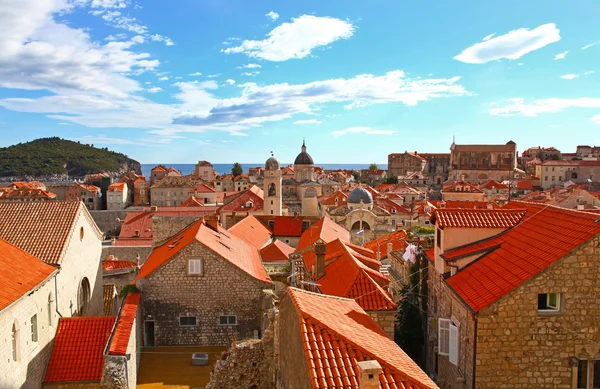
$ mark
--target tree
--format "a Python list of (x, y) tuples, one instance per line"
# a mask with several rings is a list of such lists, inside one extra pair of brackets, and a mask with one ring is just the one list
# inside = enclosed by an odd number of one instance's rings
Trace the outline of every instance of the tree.
[(234, 178), (243, 174), (243, 168), (241, 164), (237, 162), (233, 164), (231, 171), (231, 172)]
[(389, 184), (398, 184), (398, 180), (397, 176), (390, 176), (385, 179), (384, 183)]
[(358, 181), (360, 177), (360, 174), (358, 172), (354, 171), (353, 170), (352, 175), (355, 181)]
[(369, 170), (379, 170), (379, 168), (377, 164), (375, 163), (371, 163), (369, 167)]

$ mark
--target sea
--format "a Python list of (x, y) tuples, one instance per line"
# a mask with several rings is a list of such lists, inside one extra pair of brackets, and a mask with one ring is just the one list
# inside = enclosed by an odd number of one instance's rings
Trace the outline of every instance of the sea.
[[(335, 170), (339, 169), (350, 170), (358, 170), (367, 169), (371, 164), (318, 164), (317, 166), (321, 167), (326, 170)], [(183, 175), (191, 174), (194, 170), (196, 164), (176, 164), (160, 163), (167, 167), (173, 167), (181, 171)], [(233, 165), (233, 163), (228, 164), (213, 164), (214, 170), (220, 175), (230, 173)], [(142, 172), (146, 177), (150, 177), (151, 169), (158, 165), (158, 164), (142, 164)], [(241, 163), (245, 173), (249, 168), (261, 166), (264, 167), (264, 162), (262, 163)], [(387, 169), (387, 164), (378, 164), (379, 169)], [(283, 164), (280, 166), (287, 166), (287, 163)]]

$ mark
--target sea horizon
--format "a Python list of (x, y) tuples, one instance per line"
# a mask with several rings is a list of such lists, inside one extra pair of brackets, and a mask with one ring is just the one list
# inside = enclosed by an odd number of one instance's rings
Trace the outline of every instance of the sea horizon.
[[(156, 164), (141, 164), (142, 168), (142, 172), (146, 177), (150, 177), (151, 169), (159, 165), (163, 165), (169, 167), (173, 167), (179, 170), (184, 175), (188, 175), (192, 173), (196, 165), (195, 163), (187, 164), (176, 164), (158, 163)], [(359, 170), (366, 169), (372, 164), (368, 163), (360, 164), (361, 163), (350, 164), (342, 164), (331, 163), (329, 164), (321, 164), (315, 165), (326, 170), (335, 170), (339, 169), (350, 170)], [(213, 164), (214, 170), (220, 175), (230, 173), (233, 165), (233, 163), (227, 164)], [(250, 168), (259, 167), (264, 167), (264, 163), (240, 163), (245, 173), (247, 173)], [(380, 169), (387, 169), (388, 165), (386, 164), (377, 164)], [(281, 166), (294, 165), (290, 163), (282, 163)]]

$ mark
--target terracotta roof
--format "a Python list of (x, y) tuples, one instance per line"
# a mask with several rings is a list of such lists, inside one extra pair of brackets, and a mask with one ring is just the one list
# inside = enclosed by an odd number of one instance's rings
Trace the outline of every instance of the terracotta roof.
[(346, 204), (348, 199), (348, 196), (342, 192), (338, 190), (331, 195), (329, 196), (323, 196), (325, 197), (319, 201), (323, 205), (339, 205)]
[(600, 225), (597, 221), (598, 215), (590, 213), (565, 209), (559, 207), (516, 201), (512, 201), (504, 207), (525, 209), (529, 212), (515, 227), (493, 237), (444, 253), (444, 256), (468, 255), (472, 253), (482, 253), (482, 257), (465, 267), (446, 281), (473, 311), (477, 312), (493, 303), (544, 269), (553, 262), (563, 257), (582, 244), (600, 234)]
[(126, 184), (122, 182), (118, 182), (110, 185), (109, 184), (108, 191), (113, 192), (120, 192), (124, 191), (124, 188)]
[(152, 213), (147, 211), (143, 211), (139, 212), (128, 212), (123, 221), (119, 235), (119, 239), (127, 238), (144, 239), (151, 239), (153, 235), (152, 230)]
[(96, 194), (100, 192), (101, 188), (91, 184), (78, 183), (78, 185), (80, 188), (89, 192), (92, 194)]
[(181, 204), (181, 206), (186, 207), (203, 207), (204, 205), (204, 203), (200, 200), (193, 196), (191, 196)]
[(497, 209), (501, 208), (499, 205), (492, 201), (479, 201), (445, 200), (429, 200), (429, 203), (435, 208), (437, 208), (444, 209), (442, 208), (451, 209), (459, 208), (464, 209), (489, 209), (491, 206), (491, 209)]
[(228, 229), (228, 231), (257, 249), (261, 249), (271, 238), (271, 232), (257, 219), (253, 215), (249, 215)]
[(294, 248), (279, 240), (276, 239), (268, 245), (262, 248), (260, 251), (261, 258), (263, 262), (287, 262), (289, 259), (289, 255), (294, 252)]
[(155, 167), (150, 171), (155, 172), (167, 172), (167, 168), (163, 165), (159, 165)]
[[(379, 272), (380, 263), (376, 260), (363, 255), (353, 249), (339, 239), (326, 244), (325, 267), (325, 275), (315, 281), (319, 284), (319, 290), (325, 294), (342, 297), (353, 298), (363, 309), (371, 311), (380, 310), (394, 310), (396, 306), (391, 297), (382, 287), (389, 285), (389, 279)], [(307, 271), (310, 273), (316, 264), (316, 256), (313, 250), (302, 253)]]
[(441, 208), (434, 211), (431, 221), (441, 227), (466, 228), (508, 228), (512, 227), (520, 221), (527, 212), (521, 209), (501, 209), (497, 210), (479, 209), (447, 209)]
[(408, 244), (407, 239), (407, 233), (403, 230), (399, 230), (376, 239), (365, 243), (364, 247), (369, 249), (376, 253), (379, 251), (380, 253), (380, 259), (385, 259), (388, 255), (388, 243), (392, 243), (392, 250), (394, 251), (406, 248)]
[(0, 311), (1, 311), (31, 291), (55, 273), (58, 269), (45, 263), (39, 259), (17, 247), (1, 239), (0, 240), (0, 286)]
[[(43, 202), (0, 202), (0, 238), (5, 240), (49, 264), (60, 264), (80, 211), (87, 212), (80, 201), (45, 201)], [(99, 233), (96, 226), (90, 217), (91, 222), (97, 233)]]
[(454, 183), (443, 188), (442, 191), (444, 193), (455, 192), (462, 193), (460, 192), (473, 193), (484, 193), (475, 185), (465, 182), (459, 181)]
[(434, 263), (435, 259), (435, 248), (433, 247), (431, 248), (425, 252), (425, 255), (430, 262), (433, 263)]
[(337, 224), (329, 218), (325, 216), (318, 221), (314, 223), (302, 233), (297, 249), (298, 251), (312, 245), (315, 242), (320, 239), (327, 243), (337, 239), (340, 239), (345, 242), (350, 242), (350, 233), (342, 227)]
[(490, 180), (486, 182), (486, 183), (479, 186), (480, 189), (504, 189), (508, 190), (509, 188), (508, 186), (499, 182), (495, 180)]
[(121, 308), (113, 334), (110, 345), (108, 350), (108, 354), (113, 355), (126, 355), (130, 338), (137, 312), (138, 305), (140, 300), (140, 293), (129, 293), (125, 299)]
[(453, 152), (491, 152), (512, 151), (516, 151), (516, 144), (513, 142), (508, 142), (507, 144), (487, 145), (462, 145), (454, 144), (453, 148)]
[[(255, 185), (241, 192), (237, 192), (237, 196), (231, 201), (221, 206), (218, 211), (219, 212), (228, 211), (226, 212), (239, 211), (245, 211), (262, 210), (264, 203), (264, 194), (262, 190)], [(253, 202), (251, 208), (246, 206), (249, 201)]]
[(514, 181), (516, 184), (516, 189), (521, 190), (533, 190), (532, 180), (517, 180), (519, 181)]
[(219, 226), (217, 232), (204, 224), (204, 220), (200, 220), (195, 222), (160, 246), (154, 248), (150, 256), (144, 264), (139, 273), (136, 279), (145, 278), (168, 261), (185, 247), (195, 241), (198, 242), (251, 276), (260, 281), (272, 283), (264, 268), (257, 249)]
[(358, 304), (352, 300), (317, 294), (288, 287), (288, 295), (298, 311), (301, 336), (308, 365), (312, 388), (358, 388), (359, 371), (357, 362), (377, 359), (382, 368), (380, 376), (380, 387), (384, 389), (398, 389), (439, 388), (399, 346), (390, 339)]
[(273, 231), (273, 235), (278, 236), (302, 236), (302, 229), (303, 219), (292, 216), (276, 216), (274, 219)]
[(216, 190), (210, 186), (203, 183), (200, 184), (190, 190), (190, 192), (207, 193), (212, 193), (216, 192)]
[(115, 317), (99, 316), (101, 317), (79, 317), (61, 318), (59, 321), (50, 358), (43, 383), (81, 381), (101, 381), (104, 362), (103, 352), (115, 322)]
[(137, 263), (131, 261), (123, 260), (111, 259), (107, 259), (102, 261), (103, 270), (107, 271), (112, 270), (119, 269), (123, 269), (135, 267), (137, 266)]
[(103, 316), (111, 316), (113, 309), (114, 298), (116, 293), (116, 288), (114, 284), (103, 285)]

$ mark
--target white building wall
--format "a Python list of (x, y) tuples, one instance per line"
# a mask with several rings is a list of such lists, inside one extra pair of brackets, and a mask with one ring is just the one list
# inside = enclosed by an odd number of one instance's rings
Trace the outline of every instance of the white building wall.
[[(44, 373), (50, 356), (52, 343), (54, 338), (59, 317), (56, 313), (55, 286), (54, 276), (52, 276), (35, 291), (30, 295), (24, 296), (13, 305), (0, 312), (0, 389), (17, 389), (22, 388), (35, 389), (41, 388)], [(12, 331), (13, 323), (17, 323), (18, 329), (18, 360), (13, 362), (12, 353)], [(34, 314), (37, 314), (37, 326), (38, 342), (32, 342), (31, 319)], [(49, 312), (48, 308), (48, 302), (50, 295), (52, 302)]]

